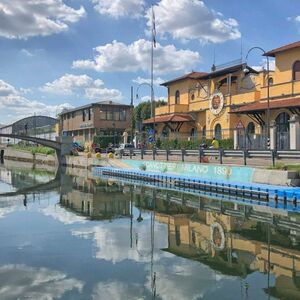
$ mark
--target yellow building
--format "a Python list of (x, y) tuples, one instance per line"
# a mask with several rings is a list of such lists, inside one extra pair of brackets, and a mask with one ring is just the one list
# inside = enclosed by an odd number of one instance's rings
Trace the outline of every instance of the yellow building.
[[(274, 149), (282, 149), (290, 146), (290, 120), (293, 115), (298, 116), (300, 107), (300, 41), (266, 52), (264, 55), (275, 59), (275, 70), (268, 73), (264, 70), (258, 72), (239, 60), (229, 64), (216, 67), (212, 66), (212, 71), (208, 73), (200, 72), (193, 72), (161, 84), (168, 88), (168, 100), (167, 105), (155, 109), (155, 117), (144, 121), (145, 126), (155, 124), (156, 132), (161, 139), (169, 138), (188, 139), (196, 138), (200, 140), (204, 138), (210, 139), (214, 136), (218, 139), (233, 139), (234, 135), (243, 135), (244, 138), (239, 140), (238, 148), (245, 146), (255, 148), (265, 147), (268, 134), (271, 138)], [(293, 148), (300, 146), (297, 141)]]

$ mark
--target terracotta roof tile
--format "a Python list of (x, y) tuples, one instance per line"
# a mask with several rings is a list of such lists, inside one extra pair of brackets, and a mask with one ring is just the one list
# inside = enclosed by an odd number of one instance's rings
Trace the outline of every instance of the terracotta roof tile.
[[(283, 108), (285, 108), (300, 107), (300, 98), (290, 98), (292, 99), (280, 100), (270, 100), (269, 105), (270, 109)], [(245, 105), (233, 110), (232, 113), (244, 113), (257, 111), (263, 111), (267, 109), (268, 108), (268, 104), (265, 100), (265, 102), (256, 102)]]
[(171, 80), (163, 83), (161, 85), (165, 86), (170, 84), (171, 83), (182, 80), (187, 79), (201, 79), (202, 76), (205, 76), (209, 73), (203, 72), (192, 72), (184, 75)]
[(193, 117), (191, 115), (187, 114), (172, 114), (168, 115), (156, 116), (154, 120), (154, 118), (150, 118), (143, 121), (143, 124), (151, 124), (155, 122), (156, 123), (162, 123), (171, 122), (169, 123), (176, 122), (187, 122), (194, 121)]
[(264, 56), (268, 56), (275, 57), (275, 54), (292, 49), (300, 47), (300, 41), (298, 41), (296, 42), (282, 46), (278, 48), (276, 48), (265, 53)]

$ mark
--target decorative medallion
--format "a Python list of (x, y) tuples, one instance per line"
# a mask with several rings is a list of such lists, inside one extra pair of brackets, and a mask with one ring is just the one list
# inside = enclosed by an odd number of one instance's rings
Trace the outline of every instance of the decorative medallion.
[(213, 246), (216, 250), (223, 250), (225, 246), (225, 235), (223, 227), (219, 223), (215, 223), (210, 226), (211, 235), (211, 242)]
[(221, 112), (224, 106), (224, 98), (222, 93), (218, 92), (216, 93), (215, 93), (211, 96), (209, 104), (209, 107), (212, 114), (217, 115)]

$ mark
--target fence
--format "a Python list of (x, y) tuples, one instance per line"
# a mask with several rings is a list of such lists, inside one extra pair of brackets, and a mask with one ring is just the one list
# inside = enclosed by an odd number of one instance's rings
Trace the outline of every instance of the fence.
[(249, 159), (258, 158), (264, 159), (268, 159), (272, 161), (272, 165), (275, 166), (276, 162), (285, 159), (291, 160), (292, 159), (300, 161), (300, 151), (296, 150), (287, 150), (289, 151), (281, 150), (277, 151), (273, 150), (234, 150), (212, 149), (186, 150), (183, 149), (179, 150), (164, 150), (154, 149), (150, 150), (140, 149), (132, 149), (128, 150), (120, 150), (120, 159), (124, 156), (129, 156), (131, 160), (134, 156), (137, 158), (143, 159), (150, 156), (153, 160), (160, 159), (168, 161), (172, 160), (173, 157), (175, 160), (184, 162), (187, 158), (192, 157), (196, 159), (200, 163), (204, 162), (208, 162), (207, 159), (212, 158), (218, 163), (223, 164), (223, 160), (226, 158), (238, 158), (242, 159), (244, 165), (247, 165)]

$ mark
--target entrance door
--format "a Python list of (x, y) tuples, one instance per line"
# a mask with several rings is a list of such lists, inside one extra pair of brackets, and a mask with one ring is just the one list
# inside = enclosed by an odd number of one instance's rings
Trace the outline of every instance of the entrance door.
[(277, 150), (288, 150), (290, 147), (290, 143), (289, 124), (290, 115), (284, 112), (278, 115), (276, 119), (276, 146)]

